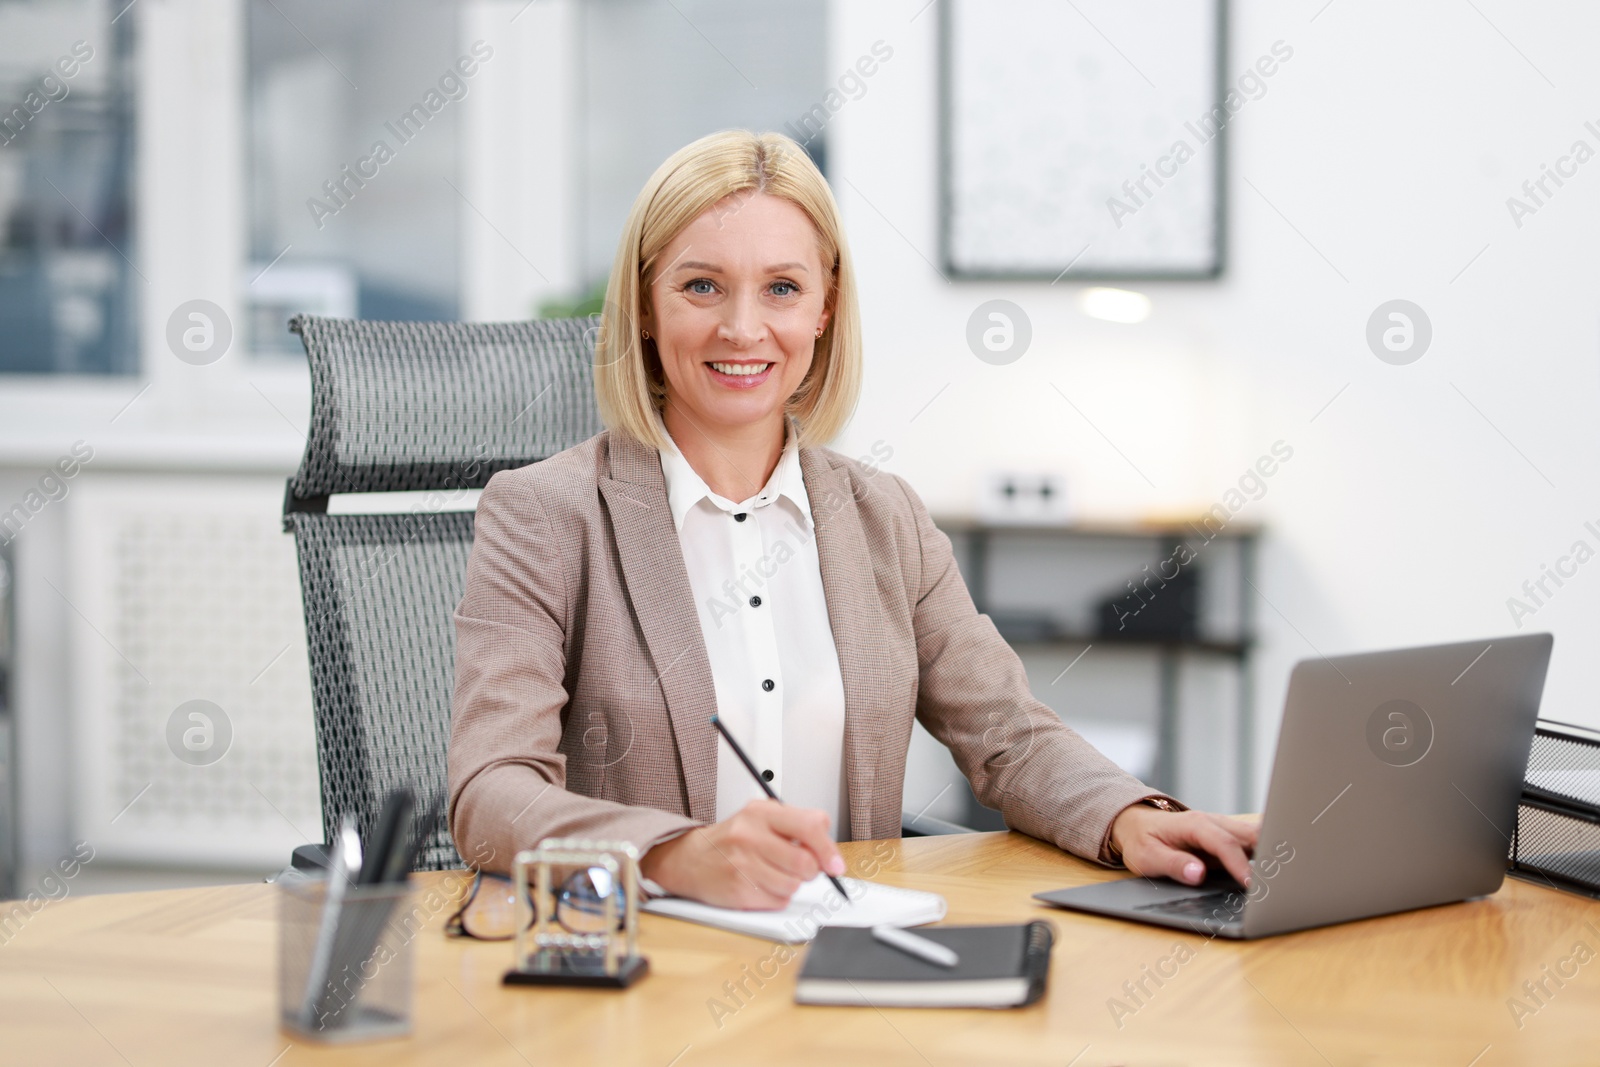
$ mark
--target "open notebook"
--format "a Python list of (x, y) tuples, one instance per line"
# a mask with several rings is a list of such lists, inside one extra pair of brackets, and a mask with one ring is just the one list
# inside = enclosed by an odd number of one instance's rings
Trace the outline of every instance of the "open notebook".
[(678, 897), (655, 898), (641, 904), (644, 911), (709, 925), (775, 941), (794, 943), (809, 942), (822, 926), (866, 927), (879, 924), (908, 927), (937, 921), (945, 916), (947, 908), (944, 898), (934, 893), (906, 889), (849, 878), (840, 879), (851, 899), (844, 902), (825, 876), (821, 875), (799, 887), (786, 909), (757, 911), (722, 908)]

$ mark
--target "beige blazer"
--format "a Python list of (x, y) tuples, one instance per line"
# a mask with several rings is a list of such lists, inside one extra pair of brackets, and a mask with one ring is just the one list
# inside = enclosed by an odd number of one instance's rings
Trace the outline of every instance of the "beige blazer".
[[(642, 849), (714, 818), (718, 737), (708, 718), (716, 711), (713, 681), (657, 451), (630, 438), (603, 433), (546, 461), (495, 475), (480, 498), (464, 596), (456, 612), (456, 671), (448, 765), (450, 826), (459, 851), (470, 862), (505, 871), (515, 853), (553, 835), (630, 840)], [(947, 746), (981, 802), (1002, 812), (1009, 826), (1103, 863), (1109, 822), (1123, 807), (1155, 792), (1105, 758), (1031, 694), (1020, 660), (971, 601), (946, 538), (906, 482), (821, 447), (802, 447), (799, 462), (812, 505), (822, 581), (845, 691), (844, 760), (852, 839), (899, 837), (908, 746), (914, 720)]]

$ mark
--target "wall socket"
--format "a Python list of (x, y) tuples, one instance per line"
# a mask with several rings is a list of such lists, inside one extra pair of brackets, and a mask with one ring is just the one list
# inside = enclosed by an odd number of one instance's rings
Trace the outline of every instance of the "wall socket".
[(989, 471), (981, 480), (977, 513), (982, 520), (995, 523), (1057, 525), (1069, 522), (1071, 515), (1065, 477), (1060, 471), (1020, 470)]

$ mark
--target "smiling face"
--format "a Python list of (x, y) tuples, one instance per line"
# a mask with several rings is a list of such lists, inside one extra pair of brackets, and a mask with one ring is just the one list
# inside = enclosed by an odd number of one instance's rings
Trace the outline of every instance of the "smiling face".
[(781, 442), (784, 406), (810, 369), (818, 333), (828, 322), (827, 298), (830, 280), (821, 260), (816, 229), (794, 202), (749, 190), (728, 197), (704, 211), (669, 243), (659, 258), (660, 268), (650, 281), (643, 328), (650, 333), (663, 368), (667, 393), (663, 419), (676, 441), (698, 432), (713, 438), (746, 438), (767, 429)]

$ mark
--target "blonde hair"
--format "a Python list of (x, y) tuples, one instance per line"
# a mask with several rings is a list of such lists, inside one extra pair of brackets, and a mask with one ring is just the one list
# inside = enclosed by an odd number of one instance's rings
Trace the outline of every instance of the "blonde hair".
[(643, 301), (659, 257), (673, 239), (708, 208), (735, 192), (760, 192), (793, 202), (814, 224), (829, 291), (826, 304), (833, 309), (823, 334), (815, 341), (812, 368), (784, 406), (799, 427), (801, 444), (819, 444), (831, 440), (849, 419), (857, 404), (862, 378), (861, 335), (856, 283), (834, 196), (821, 173), (795, 140), (781, 134), (728, 129), (702, 137), (678, 150), (659, 167), (642, 188), (630, 212), (611, 271), (595, 351), (595, 391), (601, 418), (610, 429), (662, 450), (673, 448), (657, 416), (665, 401), (665, 383), (654, 343), (641, 337)]

